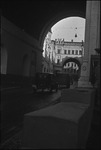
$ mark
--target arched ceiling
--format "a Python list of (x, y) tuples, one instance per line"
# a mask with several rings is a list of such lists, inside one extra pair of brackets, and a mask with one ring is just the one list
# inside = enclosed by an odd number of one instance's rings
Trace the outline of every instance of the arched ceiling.
[[(81, 16), (85, 18), (86, 6), (86, 0), (49, 0), (39, 0), (35, 1), (25, 0), (27, 1), (22, 0), (18, 1), (18, 0), (11, 1), (7, 1), (3, 0), (2, 3), (1, 7), (2, 9), (2, 15), (12, 22), (17, 26), (19, 27), (32, 36), (38, 40), (39, 40), (40, 36), (41, 33), (44, 28), (50, 21), (53, 18), (57, 15), (62, 12), (69, 11), (67, 12), (71, 11), (74, 15), (74, 12), (78, 12), (78, 15), (80, 15), (79, 13), (80, 11), (82, 15)], [(58, 21), (58, 18), (57, 19)]]

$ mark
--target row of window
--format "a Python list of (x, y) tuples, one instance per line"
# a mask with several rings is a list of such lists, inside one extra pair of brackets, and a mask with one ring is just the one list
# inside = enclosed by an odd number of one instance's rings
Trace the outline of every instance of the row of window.
[[(80, 50), (67, 50), (69, 51), (65, 50), (64, 49), (64, 54), (73, 54), (78, 55), (82, 55), (82, 51)], [(61, 50), (59, 48), (57, 52), (59, 55), (61, 52)]]

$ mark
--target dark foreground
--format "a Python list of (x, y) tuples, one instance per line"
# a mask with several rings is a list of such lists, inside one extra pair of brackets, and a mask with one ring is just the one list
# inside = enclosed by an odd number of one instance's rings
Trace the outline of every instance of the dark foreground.
[[(21, 144), (22, 137), (23, 119), (24, 114), (32, 111), (40, 109), (44, 107), (48, 107), (50, 105), (55, 105), (55, 104), (60, 102), (61, 101), (60, 97), (61, 91), (60, 89), (57, 93), (55, 92), (51, 93), (47, 92), (39, 92), (36, 94), (35, 94), (31, 91), (25, 94), (21, 94), (18, 96), (14, 94), (11, 99), (13, 99), (15, 96), (15, 100), (13, 105), (11, 105), (10, 100), (10, 96), (6, 97), (5, 100), (6, 102), (9, 98), (9, 102), (8, 105), (4, 103), (2, 104), (3, 108), (7, 105), (9, 109), (7, 109), (6, 109), (6, 112), (3, 112), (3, 116), (1, 124), (1, 130), (2, 144), (1, 148), (4, 149), (21, 149), (22, 143)], [(91, 128), (87, 144), (86, 149), (100, 149), (100, 110), (98, 106), (96, 105), (94, 108), (92, 121)], [(2, 97), (2, 101), (4, 98), (4, 94)], [(7, 116), (5, 116), (5, 115), (7, 112)], [(13, 109), (13, 107), (15, 108), (17, 109)], [(15, 106), (16, 103), (16, 108)], [(8, 110), (8, 114), (7, 111)]]

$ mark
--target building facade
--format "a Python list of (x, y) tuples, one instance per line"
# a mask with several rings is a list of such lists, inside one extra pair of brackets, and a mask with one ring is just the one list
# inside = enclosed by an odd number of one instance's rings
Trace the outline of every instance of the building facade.
[[(52, 33), (53, 32), (49, 31), (46, 36), (44, 41), (43, 48), (43, 55), (42, 68), (42, 72), (47, 73), (45, 72), (52, 73), (53, 71), (53, 51), (51, 41), (51, 37)], [(55, 56), (54, 57), (55, 59)]]
[[(46, 70), (52, 70), (49, 72), (63, 72), (65, 69), (65, 72), (72, 67), (72, 69), (77, 71), (79, 66), (73, 62), (69, 62), (63, 66), (63, 63), (66, 59), (71, 58), (78, 58), (78, 60), (82, 58), (84, 55), (84, 43), (83, 41), (79, 42), (73, 42), (73, 40), (69, 41), (65, 41), (64, 39), (59, 39), (51, 40), (51, 38), (52, 32), (49, 32), (46, 37), (44, 44), (44, 50), (43, 55), (44, 59), (44, 63), (45, 65), (45, 61), (46, 59), (48, 63), (47, 67), (51, 66), (49, 67), (51, 68)], [(43, 71), (44, 72), (45, 72), (44, 68)]]
[(39, 46), (39, 45), (38, 41), (33, 38), (16, 26), (11, 22), (4, 17), (2, 15), (1, 20), (1, 57), (1, 70), (0, 68), (1, 74), (9, 74), (25, 76), (31, 76), (33, 77), (36, 73), (37, 72), (41, 72), (42, 53), (42, 49)]
[[(60, 68), (58, 69), (59, 73), (61, 70), (62, 72), (67, 71), (68, 73), (68, 71), (71, 67), (74, 71), (76, 69), (77, 71), (79, 66), (74, 62), (69, 62), (63, 66), (63, 62), (67, 60), (65, 59), (72, 58), (76, 58), (74, 59), (78, 58), (78, 60), (82, 58), (84, 55), (84, 46), (83, 48), (84, 43), (83, 41), (79, 42), (73, 42), (73, 40), (69, 41), (64, 41), (64, 39), (57, 39), (54, 41), (51, 42), (54, 43), (55, 51), (55, 60), (56, 68)], [(61, 69), (60, 67), (61, 65)]]

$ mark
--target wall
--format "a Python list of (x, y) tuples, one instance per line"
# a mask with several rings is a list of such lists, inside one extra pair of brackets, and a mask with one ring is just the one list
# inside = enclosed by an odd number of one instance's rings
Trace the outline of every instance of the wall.
[[(42, 55), (42, 51), (37, 40), (36, 40), (32, 37), (27, 34), (19, 28), (5, 18), (3, 17), (1, 17), (1, 28), (2, 26), (1, 35), (1, 41), (3, 49), (6, 49), (7, 53), (7, 64), (6, 69), (7, 67), (6, 73), (8, 74), (12, 74), (28, 76), (33, 76), (37, 70), (37, 72), (41, 72)], [(2, 57), (2, 54), (1, 55)]]
[(79, 87), (92, 87), (92, 86), (89, 80), (90, 76), (90, 69), (91, 59), (91, 55), (96, 55), (95, 49), (98, 48), (100, 48), (100, 1), (87, 1), (86, 6), (86, 20), (85, 37), (84, 52), (83, 63), (81, 69), (81, 76), (79, 81), (78, 84)]
[[(74, 41), (69, 42), (65, 41), (65, 43), (63, 40), (63, 44), (61, 40), (59, 44), (58, 42), (60, 41), (54, 41), (56, 42), (51, 41), (54, 43), (55, 47), (56, 54), (55, 58), (55, 62), (57, 63), (57, 59), (61, 60), (59, 61), (62, 62), (62, 61), (66, 56), (76, 58), (74, 57), (78, 57), (81, 58), (84, 54), (84, 48), (82, 44), (84, 43), (80, 42), (72, 42)], [(66, 54), (65, 55), (64, 50), (66, 50)], [(58, 53), (58, 50), (60, 50), (60, 53)], [(72, 53), (74, 50), (74, 54)], [(70, 55), (69, 53), (70, 50)], [(77, 55), (76, 53), (77, 50)], [(81, 50), (81, 55), (80, 53)]]

